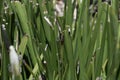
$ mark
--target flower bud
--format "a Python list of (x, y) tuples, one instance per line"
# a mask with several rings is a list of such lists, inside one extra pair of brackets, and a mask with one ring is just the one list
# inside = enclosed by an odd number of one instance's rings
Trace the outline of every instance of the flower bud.
[(15, 48), (11, 45), (9, 48), (9, 54), (10, 60), (11, 70), (14, 75), (19, 75), (20, 73), (19, 60), (18, 55), (15, 50)]

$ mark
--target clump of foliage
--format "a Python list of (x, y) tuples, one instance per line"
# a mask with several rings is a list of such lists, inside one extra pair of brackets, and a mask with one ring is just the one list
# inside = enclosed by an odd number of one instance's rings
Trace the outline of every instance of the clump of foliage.
[(111, 4), (98, 0), (97, 7), (97, 11), (93, 17), (93, 13), (95, 6), (94, 4), (90, 9), (90, 0), (76, 0), (64, 0), (63, 5), (61, 8), (63, 13), (59, 16), (60, 11), (56, 7), (60, 0), (19, 0), (21, 1), (13, 0), (0, 0), (0, 25), (5, 25), (7, 35), (8, 35), (10, 43), (14, 46), (20, 58), (19, 60), (20, 74), (18, 75), (12, 73), (10, 69), (11, 69), (10, 61), (9, 56), (9, 50), (6, 49), (4, 40), (1, 31), (2, 27), (0, 27), (0, 62), (1, 60), (0, 67), (0, 76), (1, 80), (12, 80), (10, 79), (19, 80), (34, 80), (32, 79), (39, 80), (102, 80), (120, 80), (120, 59), (119, 61), (120, 55), (120, 23), (118, 19), (119, 13), (120, 4), (119, 0), (111, 0)]

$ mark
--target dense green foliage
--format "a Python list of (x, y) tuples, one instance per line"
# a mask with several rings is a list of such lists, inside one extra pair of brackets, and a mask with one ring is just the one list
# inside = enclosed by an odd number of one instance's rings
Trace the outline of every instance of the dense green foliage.
[[(33, 80), (33, 78), (36, 80), (41, 80), (40, 77), (44, 77), (48, 80), (101, 80), (97, 78), (102, 78), (102, 80), (120, 80), (120, 59), (119, 61), (120, 55), (120, 23), (118, 19), (120, 3), (119, 0), (112, 0), (111, 5), (101, 2), (101, 0), (98, 1), (98, 11), (93, 17), (91, 12), (93, 8), (89, 9), (90, 0), (83, 0), (81, 3), (80, 0), (65, 0), (64, 15), (63, 17), (59, 17), (55, 15), (55, 11), (54, 7), (56, 4), (55, 0), (22, 0), (20, 1), (0, 0), (0, 25), (4, 24), (11, 43), (15, 47), (17, 52), (21, 57), (20, 61), (21, 73), (20, 75), (15, 76), (15, 80)], [(4, 44), (4, 39), (2, 39), (1, 26), (0, 28), (0, 62), (1, 60), (0, 67), (0, 76), (1, 80), (11, 80), (13, 74), (9, 71), (10, 66), (9, 55), (7, 50)], [(76, 19), (74, 19), (75, 16), (74, 11), (76, 8)]]

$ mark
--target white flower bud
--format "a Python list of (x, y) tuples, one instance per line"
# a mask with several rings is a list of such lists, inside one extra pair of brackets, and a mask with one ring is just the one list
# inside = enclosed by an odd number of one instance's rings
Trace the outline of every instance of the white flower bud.
[(11, 70), (14, 75), (19, 75), (20, 74), (20, 70), (19, 61), (18, 55), (15, 50), (15, 48), (11, 45), (9, 48), (10, 52), (9, 53), (10, 60)]

